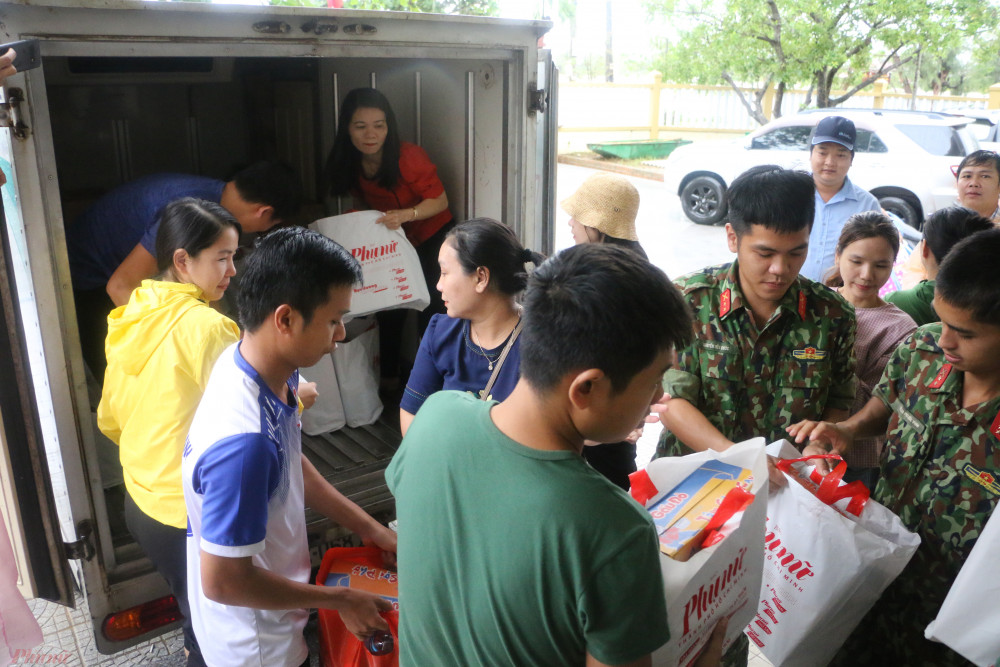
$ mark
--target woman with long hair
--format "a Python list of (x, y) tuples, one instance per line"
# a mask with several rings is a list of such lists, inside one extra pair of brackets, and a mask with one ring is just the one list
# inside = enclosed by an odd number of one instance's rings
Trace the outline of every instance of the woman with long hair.
[[(418, 316), (421, 334), (434, 313), (445, 312), (440, 297), (433, 288), (438, 278), (438, 253), (446, 234), (453, 224), (444, 187), (437, 175), (437, 168), (422, 148), (400, 139), (396, 118), (387, 98), (376, 89), (360, 88), (349, 91), (341, 105), (336, 136), (327, 163), (332, 196), (351, 195), (355, 208), (381, 211), (382, 215), (376, 222), (392, 229), (403, 228), (408, 240), (416, 248), (432, 303)], [(380, 329), (382, 374), (387, 380), (399, 377), (401, 333), (405, 311), (388, 311), (379, 315)]]
[(186, 436), (215, 361), (225, 348), (239, 339), (238, 325), (208, 305), (222, 297), (236, 272), (233, 262), (241, 229), (232, 214), (216, 203), (186, 197), (168, 204), (161, 214), (155, 249), (159, 276), (153, 280), (144, 280), (132, 293), (128, 303), (110, 312), (106, 351), (108, 363), (98, 415), (98, 427), (119, 446), (126, 490), (125, 517), (128, 529), (168, 583), (185, 619), (183, 626), (189, 665), (204, 665), (191, 625), (186, 584), (186, 550), (187, 518), (181, 475), (181, 460)]

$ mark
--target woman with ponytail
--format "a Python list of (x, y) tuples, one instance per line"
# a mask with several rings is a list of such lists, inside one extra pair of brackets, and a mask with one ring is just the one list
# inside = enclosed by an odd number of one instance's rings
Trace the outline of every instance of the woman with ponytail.
[(404, 435), (417, 411), (430, 394), (444, 389), (466, 391), (486, 400), (504, 400), (519, 379), (519, 350), (517, 340), (520, 329), (520, 307), (515, 300), (527, 283), (526, 263), (539, 264), (544, 258), (539, 254), (525, 249), (510, 228), (495, 220), (480, 218), (461, 223), (448, 233), (439, 253), (440, 277), (436, 285), (446, 308), (446, 314), (433, 315), (422, 338), (413, 369), (401, 400), (400, 413), (401, 429)]

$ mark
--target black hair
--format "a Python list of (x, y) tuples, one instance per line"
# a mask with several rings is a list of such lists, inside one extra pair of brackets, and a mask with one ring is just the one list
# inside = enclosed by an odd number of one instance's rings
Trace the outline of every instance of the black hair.
[(593, 368), (601, 369), (610, 379), (613, 391), (620, 392), (665, 349), (686, 345), (693, 336), (692, 313), (678, 290), (661, 270), (625, 248), (604, 244), (579, 244), (562, 251), (547, 260), (532, 273), (524, 297), (523, 329), (520, 340), (521, 376), (538, 390), (545, 391), (555, 388), (567, 373)]
[(775, 233), (791, 233), (812, 227), (815, 208), (815, 187), (812, 177), (805, 172), (785, 169), (775, 165), (764, 165), (750, 168), (734, 179), (726, 194), (728, 205), (728, 221), (739, 238), (750, 231), (752, 225), (760, 225)]
[(328, 301), (330, 288), (352, 286), (362, 281), (362, 271), (359, 262), (344, 248), (330, 239), (314, 231), (298, 227), (276, 229), (258, 240), (252, 253), (245, 263), (238, 300), (239, 320), (244, 331), (252, 332), (260, 327), (271, 313), (285, 303), (300, 313), (308, 325), (316, 309)]
[(629, 240), (616, 237), (603, 233), (602, 232), (601, 242), (614, 245), (625, 248), (635, 253), (643, 259), (649, 259), (647, 254), (638, 241)]
[[(836, 255), (840, 256), (848, 246), (858, 241), (874, 238), (881, 238), (889, 244), (894, 260), (898, 253), (900, 242), (900, 234), (888, 216), (881, 211), (865, 211), (851, 216), (845, 224), (841, 232), (836, 248)], [(838, 287), (844, 284), (837, 265), (835, 265), (824, 282), (827, 286)]]
[(447, 235), (445, 241), (455, 249), (462, 271), (467, 275), (473, 274), (478, 268), (483, 267), (489, 270), (489, 287), (505, 295), (517, 295), (525, 289), (528, 277), (525, 267), (527, 261), (539, 266), (545, 258), (542, 254), (525, 249), (512, 230), (504, 224), (490, 218), (476, 218), (457, 224)]
[(954, 206), (937, 211), (926, 219), (922, 228), (925, 243), (938, 263), (941, 264), (954, 246), (967, 237), (977, 232), (993, 228), (993, 224), (990, 220), (967, 208)]
[(935, 295), (955, 307), (968, 311), (977, 322), (1000, 327), (1000, 284), (993, 270), (1000, 252), (1000, 229), (992, 228), (975, 233), (956, 244), (943, 261), (935, 281)]
[(979, 150), (971, 153), (964, 158), (960, 163), (956, 172), (956, 180), (960, 177), (963, 168), (971, 166), (991, 165), (1000, 177), (1000, 156), (997, 152), (986, 150)]
[(234, 228), (238, 237), (242, 230), (240, 225), (229, 211), (217, 203), (190, 197), (186, 197), (174, 201), (166, 205), (158, 215), (158, 228), (155, 243), (155, 253), (158, 273), (162, 274), (172, 267), (174, 252), (178, 249), (184, 249), (192, 258), (216, 242), (227, 227)]
[(381, 155), (381, 164), (373, 179), (382, 187), (392, 189), (400, 178), (399, 164), (400, 150), (400, 141), (396, 117), (387, 98), (380, 92), (372, 88), (358, 88), (350, 91), (345, 97), (340, 109), (337, 131), (326, 165), (331, 185), (331, 195), (336, 196), (347, 194), (358, 188), (361, 171), (361, 153), (352, 143), (349, 130), (355, 112), (360, 108), (375, 108), (384, 112), (386, 121), (387, 132)]
[(301, 182), (293, 169), (285, 163), (272, 161), (258, 161), (238, 171), (232, 179), (241, 198), (247, 202), (272, 206), (274, 219), (286, 222), (298, 213), (301, 204), (302, 192)]

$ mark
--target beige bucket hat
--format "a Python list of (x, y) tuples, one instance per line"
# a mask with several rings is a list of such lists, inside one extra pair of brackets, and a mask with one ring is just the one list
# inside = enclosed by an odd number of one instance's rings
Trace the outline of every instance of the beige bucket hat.
[(639, 240), (634, 227), (639, 204), (639, 192), (625, 177), (610, 173), (598, 173), (587, 178), (577, 191), (560, 204), (563, 210), (580, 223), (612, 237), (632, 241)]

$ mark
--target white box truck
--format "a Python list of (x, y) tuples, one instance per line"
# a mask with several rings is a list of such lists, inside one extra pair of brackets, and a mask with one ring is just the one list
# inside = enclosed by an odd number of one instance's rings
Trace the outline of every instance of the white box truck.
[[(87, 596), (98, 649), (108, 654), (173, 627), (166, 587), (125, 529), (113, 450), (107, 451), (93, 423), (98, 395), (81, 359), (64, 230), (90, 202), (117, 185), (146, 174), (165, 171), (222, 176), (232, 165), (265, 156), (292, 163), (304, 181), (307, 205), (320, 217), (340, 211), (340, 202), (326, 198), (321, 168), (334, 136), (339, 103), (351, 88), (373, 85), (388, 96), (400, 121), (402, 138), (424, 146), (438, 166), (456, 220), (488, 215), (511, 225), (528, 246), (546, 253), (552, 248), (556, 78), (546, 52), (537, 45), (549, 22), (403, 13), (106, 0), (18, 0), (0, 3), (0, 42), (39, 39), (43, 65), (8, 79), (0, 116), (0, 164), (8, 183), (3, 189), (3, 252), (0, 258), (0, 509), (13, 539), (24, 594), (73, 605), (76, 591)], [(398, 444), (400, 434), (385, 423), (303, 439), (307, 455), (336, 486), (376, 516), (391, 519), (393, 507), (382, 473)], [(309, 516), (310, 536), (318, 554), (335, 533), (317, 517)]]

